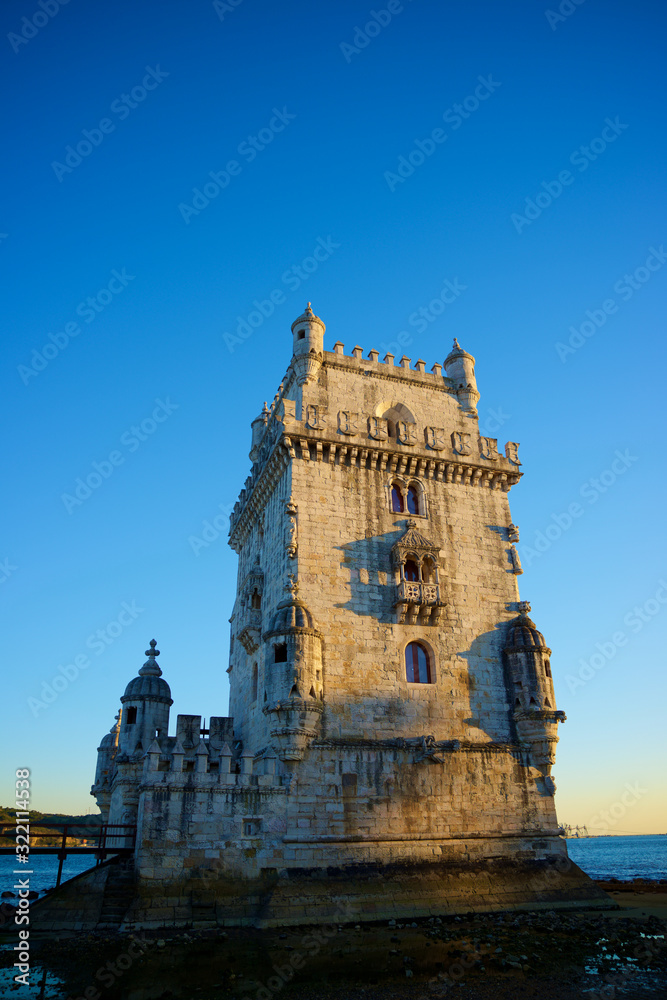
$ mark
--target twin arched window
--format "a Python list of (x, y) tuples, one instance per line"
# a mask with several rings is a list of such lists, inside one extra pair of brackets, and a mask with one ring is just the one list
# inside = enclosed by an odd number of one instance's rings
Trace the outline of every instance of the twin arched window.
[(403, 513), (405, 512), (416, 515), (423, 515), (422, 506), (420, 500), (420, 493), (418, 489), (415, 485), (410, 485), (405, 493), (403, 488), (400, 484), (396, 482), (392, 484), (391, 493), (391, 502), (392, 512), (397, 513)]
[(414, 641), (407, 644), (405, 651), (406, 679), (410, 683), (422, 683), (429, 684), (433, 682), (432, 677), (432, 671), (430, 655), (424, 645)]

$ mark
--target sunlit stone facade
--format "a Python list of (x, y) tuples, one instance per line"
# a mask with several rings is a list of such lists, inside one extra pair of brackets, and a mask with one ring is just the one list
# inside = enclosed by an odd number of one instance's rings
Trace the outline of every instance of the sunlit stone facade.
[(596, 891), (569, 861), (557, 828), (552, 771), (558, 724), (548, 649), (518, 595), (518, 530), (511, 520), (507, 494), (522, 476), (517, 444), (479, 435), (474, 358), (455, 343), (442, 366), (370, 352), (323, 349), (324, 324), (309, 307), (292, 325), (293, 356), (275, 398), (252, 423), (251, 471), (231, 516), (230, 543), (239, 556), (237, 595), (231, 618), (230, 717), (214, 716), (204, 730), (199, 716), (178, 715), (175, 735), (169, 735), (170, 692), (150, 646), (147, 662), (124, 693), (120, 719), (102, 743), (93, 792), (106, 819), (137, 823), (136, 898), (125, 917), (126, 926), (173, 924), (298, 923), (344, 917), (360, 919), (518, 906), (572, 904)]

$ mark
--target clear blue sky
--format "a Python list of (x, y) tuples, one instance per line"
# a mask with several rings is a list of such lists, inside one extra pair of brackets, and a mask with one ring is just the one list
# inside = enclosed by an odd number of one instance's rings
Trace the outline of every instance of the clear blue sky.
[[(555, 771), (560, 819), (585, 824), (613, 808), (615, 832), (665, 832), (664, 701), (667, 560), (664, 551), (664, 306), (666, 281), (664, 6), (655, 0), (588, 0), (557, 19), (539, 2), (395, 3), (328, 2), (70, 2), (49, 17), (36, 2), (6, 2), (0, 13), (6, 154), (0, 244), (4, 282), (3, 375), (5, 505), (2, 573), (5, 716), (1, 802), (10, 804), (13, 767), (32, 767), (35, 809), (87, 810), (98, 742), (112, 724), (120, 696), (155, 636), (178, 713), (226, 714), (228, 628), (237, 564), (223, 532), (195, 555), (191, 538), (234, 500), (249, 470), (250, 422), (276, 390), (291, 355), (290, 324), (309, 299), (327, 324), (326, 342), (384, 350), (406, 330), (409, 357), (442, 363), (454, 336), (476, 357), (482, 427), (501, 441), (520, 441), (525, 477), (509, 494), (525, 570), (520, 587), (551, 647), (558, 701), (567, 714)], [(89, 663), (36, 717), (28, 704), (78, 655)], [(448, 279), (463, 290), (441, 315), (415, 323)], [(236, 329), (273, 292), (276, 305), (245, 340)], [(100, 484), (80, 504), (66, 498), (93, 471), (98, 462)], [(582, 511), (558, 538), (557, 522), (573, 503)], [(93, 635), (123, 615), (110, 646)], [(638, 781), (637, 801), (614, 807)]]

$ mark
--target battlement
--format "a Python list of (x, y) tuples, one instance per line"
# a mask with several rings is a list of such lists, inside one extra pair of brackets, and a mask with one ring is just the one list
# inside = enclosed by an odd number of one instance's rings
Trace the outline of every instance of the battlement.
[(443, 365), (436, 363), (432, 365), (429, 371), (426, 370), (426, 362), (420, 357), (411, 368), (412, 359), (404, 355), (397, 361), (395, 355), (387, 353), (381, 361), (377, 349), (371, 349), (364, 359), (363, 348), (357, 345), (352, 349), (352, 354), (346, 355), (344, 351), (344, 344), (338, 340), (333, 346), (333, 351), (323, 351), (323, 365), (341, 366), (350, 371), (358, 370), (391, 378), (402, 379), (420, 375), (424, 376), (422, 384), (431, 385), (436, 389), (456, 395), (458, 387), (453, 379), (443, 374)]
[[(141, 782), (144, 787), (163, 786), (183, 788), (194, 783), (200, 789), (229, 791), (234, 789), (263, 788), (281, 788), (288, 779), (281, 773), (278, 758), (270, 754), (255, 755), (249, 752), (243, 752), (236, 758), (227, 742), (218, 747), (213, 745), (209, 736), (208, 740), (201, 737), (196, 745), (191, 745), (186, 748), (177, 736), (160, 742), (156, 739), (144, 756)], [(199, 718), (194, 716), (178, 716), (184, 736), (189, 730), (187, 721)], [(226, 719), (219, 721), (232, 722)]]

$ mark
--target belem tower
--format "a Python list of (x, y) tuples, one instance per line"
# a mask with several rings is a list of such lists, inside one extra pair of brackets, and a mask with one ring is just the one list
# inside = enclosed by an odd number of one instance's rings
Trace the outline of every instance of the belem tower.
[(518, 444), (479, 435), (475, 359), (455, 342), (443, 366), (354, 349), (347, 354), (341, 341), (324, 351), (325, 324), (309, 307), (292, 325), (292, 358), (272, 403), (252, 422), (251, 469), (231, 516), (229, 543), (238, 555), (238, 584), (231, 620), (229, 716), (179, 715), (170, 736), (171, 693), (151, 640), (146, 661), (125, 689), (116, 723), (100, 744), (93, 793), (105, 821), (137, 824), (131, 891), (120, 927), (273, 925), (418, 916), (461, 911), (583, 905), (603, 895), (569, 860), (556, 818), (552, 770), (562, 713), (556, 706), (548, 646), (519, 597), (518, 528), (512, 523), (507, 494), (522, 476)]

